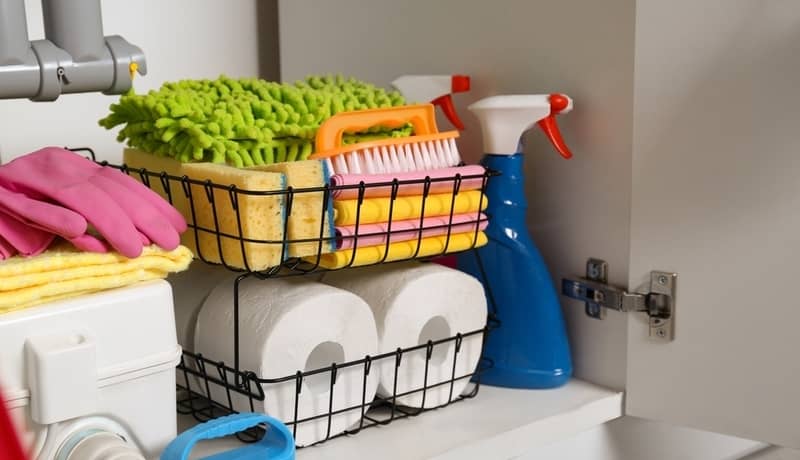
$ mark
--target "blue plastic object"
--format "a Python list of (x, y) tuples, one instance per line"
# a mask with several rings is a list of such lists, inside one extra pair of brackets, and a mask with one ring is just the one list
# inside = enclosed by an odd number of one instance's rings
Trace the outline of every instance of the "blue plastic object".
[(288, 428), (278, 420), (263, 414), (251, 413), (241, 413), (222, 417), (200, 424), (182, 433), (169, 444), (160, 457), (161, 460), (186, 460), (195, 444), (200, 441), (228, 436), (262, 424), (266, 424), (266, 432), (263, 438), (254, 444), (205, 457), (200, 460), (295, 460), (294, 438)]
[(573, 155), (563, 140), (555, 116), (572, 111), (572, 101), (567, 95), (555, 93), (547, 95), (500, 95), (482, 99), (468, 107), (481, 122), (485, 155), (481, 164), (502, 174), (488, 181), (487, 190), (489, 223), (486, 230), (488, 244), (476, 250), (460, 254), (457, 260), (457, 267), (482, 281), (489, 301), (491, 330), (487, 337), (483, 356), (494, 364), (480, 374), (480, 383), (517, 388), (553, 388), (567, 383), (572, 373), (570, 350), (560, 304), (552, 279), (541, 255), (528, 233), (526, 221), (527, 204), (524, 193), (523, 158), (520, 142), (524, 133), (537, 124), (557, 151), (567, 160)]
[(526, 222), (527, 205), (524, 194), (522, 169), (523, 155), (519, 153), (512, 155), (486, 155), (482, 162), (485, 167), (502, 172), (500, 176), (492, 178), (487, 185), (489, 223), (487, 228), (488, 244), (476, 250), (460, 254), (458, 258), (458, 268), (473, 275), (485, 284), (492, 314), (499, 323), (487, 336), (484, 356), (493, 360), (493, 366), (479, 375), (481, 383), (498, 386), (521, 388), (552, 388), (565, 384), (572, 374), (570, 351), (560, 305), (552, 279), (541, 255), (528, 233)]

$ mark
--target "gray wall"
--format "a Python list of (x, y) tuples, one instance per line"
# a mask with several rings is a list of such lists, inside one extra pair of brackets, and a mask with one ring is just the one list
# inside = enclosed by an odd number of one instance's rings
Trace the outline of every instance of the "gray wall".
[[(528, 224), (556, 278), (583, 270), (587, 256), (604, 257), (611, 265), (611, 279), (623, 285), (627, 280), (633, 90), (634, 0), (605, 0), (599, 3), (582, 0), (541, 1), (513, 0), (486, 2), (455, 0), (409, 0), (398, 2), (359, 0), (316, 1), (312, 0), (288, 0), (279, 2), (281, 72), (284, 80), (293, 80), (314, 72), (339, 72), (386, 85), (396, 76), (408, 73), (466, 73), (472, 77), (473, 91), (454, 97), (467, 129), (460, 143), (463, 156), (474, 162), (481, 156), (480, 131), (475, 118), (464, 109), (467, 104), (482, 97), (500, 93), (536, 93), (565, 92), (575, 99), (575, 110), (559, 120), (565, 138), (576, 158), (564, 162), (536, 131), (527, 137), (527, 190), (530, 203)], [(621, 389), (625, 384), (625, 317), (612, 314), (602, 323), (584, 318), (582, 305), (565, 301), (578, 377)], [(440, 120), (441, 126), (449, 128), (445, 120)], [(574, 211), (568, 214), (560, 211), (565, 208)]]

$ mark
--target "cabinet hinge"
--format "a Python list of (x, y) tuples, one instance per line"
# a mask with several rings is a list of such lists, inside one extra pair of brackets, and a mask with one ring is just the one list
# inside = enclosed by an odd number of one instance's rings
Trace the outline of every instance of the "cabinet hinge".
[(585, 311), (588, 316), (597, 319), (604, 319), (606, 308), (624, 312), (645, 312), (649, 319), (650, 336), (661, 341), (670, 342), (674, 337), (675, 297), (677, 274), (659, 271), (651, 271), (649, 285), (641, 292), (628, 292), (624, 289), (609, 285), (607, 281), (608, 273), (608, 265), (605, 261), (597, 259), (588, 259), (585, 277), (566, 278), (562, 280), (562, 295), (585, 302)]

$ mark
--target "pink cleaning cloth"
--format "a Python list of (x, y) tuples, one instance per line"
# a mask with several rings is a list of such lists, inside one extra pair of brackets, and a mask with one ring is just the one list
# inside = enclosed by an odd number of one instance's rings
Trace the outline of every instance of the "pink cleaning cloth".
[[(402, 184), (406, 181), (421, 181), (428, 177), (441, 180), (431, 181), (429, 193), (452, 193), (454, 189), (455, 177), (458, 173), (463, 178), (459, 190), (476, 190), (482, 188), (484, 180), (485, 168), (479, 165), (464, 166), (425, 171), (403, 172), (384, 174), (338, 174), (331, 176), (331, 186), (357, 186), (352, 188), (338, 189), (332, 190), (332, 196), (337, 199), (353, 199), (358, 198), (359, 189), (358, 185), (363, 181), (366, 186), (364, 196), (366, 198), (391, 196), (392, 185), (376, 186), (370, 186), (369, 184), (391, 183), (396, 178), (400, 183), (397, 194), (401, 196), (422, 195), (424, 190), (424, 183)], [(479, 176), (463, 179), (470, 176)]]
[[(447, 235), (449, 226), (451, 234), (474, 232), (477, 224), (479, 232), (485, 229), (488, 223), (487, 216), (483, 214), (466, 213), (453, 215), (451, 226), (449, 216), (435, 216), (423, 218), (421, 233), (419, 219), (404, 220), (392, 222), (391, 233), (387, 235), (388, 223), (367, 224), (358, 226), (358, 238), (357, 243), (358, 247), (368, 247), (386, 244), (388, 238), (391, 243), (418, 239), (422, 233), (422, 238), (434, 236)], [(355, 226), (336, 227), (336, 238), (337, 250), (352, 249), (356, 243), (354, 237), (356, 230)]]
[(152, 190), (117, 169), (101, 166), (77, 154), (58, 147), (48, 147), (16, 159), (0, 167), (0, 185), (13, 192), (23, 194), (33, 200), (50, 201), (83, 217), (106, 241), (102, 241), (86, 231), (78, 235), (56, 232), (81, 249), (91, 251), (105, 251), (109, 245), (127, 257), (136, 257), (141, 254), (144, 241), (148, 240), (166, 250), (174, 250), (180, 244), (180, 234), (188, 228), (183, 216), (172, 206)]

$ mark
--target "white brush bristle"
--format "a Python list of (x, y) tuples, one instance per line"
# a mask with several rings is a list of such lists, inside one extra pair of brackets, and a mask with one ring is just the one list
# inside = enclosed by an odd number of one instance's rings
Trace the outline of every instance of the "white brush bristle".
[(375, 174), (383, 172), (384, 168), (383, 166), (383, 162), (381, 158), (380, 147), (376, 147), (371, 150), (373, 160), (373, 164), (366, 170), (370, 174)]
[(365, 173), (372, 174), (375, 169), (375, 159), (372, 153), (369, 149), (363, 150), (362, 161), (362, 169)]
[(348, 172), (352, 174), (360, 174), (362, 173), (360, 165), (361, 163), (361, 159), (358, 151), (354, 151), (346, 155)]
[(393, 171), (401, 171), (401, 165), (399, 161), (397, 149), (395, 145), (389, 145), (388, 152), (390, 160), (388, 167)]
[(448, 138), (429, 141), (400, 143), (349, 152), (335, 156), (326, 160), (328, 167), (336, 174), (383, 174), (395, 172), (411, 172), (445, 168), (455, 166), (461, 163), (461, 158), (454, 138)]
[(462, 161), (458, 149), (457, 145), (454, 138), (449, 138), (448, 143), (450, 148), (451, 156), (451, 161), (453, 165), (459, 165)]
[(334, 158), (335, 167), (333, 169), (335, 173), (340, 174), (349, 174), (344, 154), (338, 155)]
[(381, 169), (382, 172), (386, 172), (391, 170), (391, 160), (387, 146), (380, 146)]
[(423, 141), (420, 145), (421, 157), (423, 164), (426, 169), (431, 169), (435, 168), (434, 163), (432, 160), (431, 149), (429, 149), (429, 143)]

